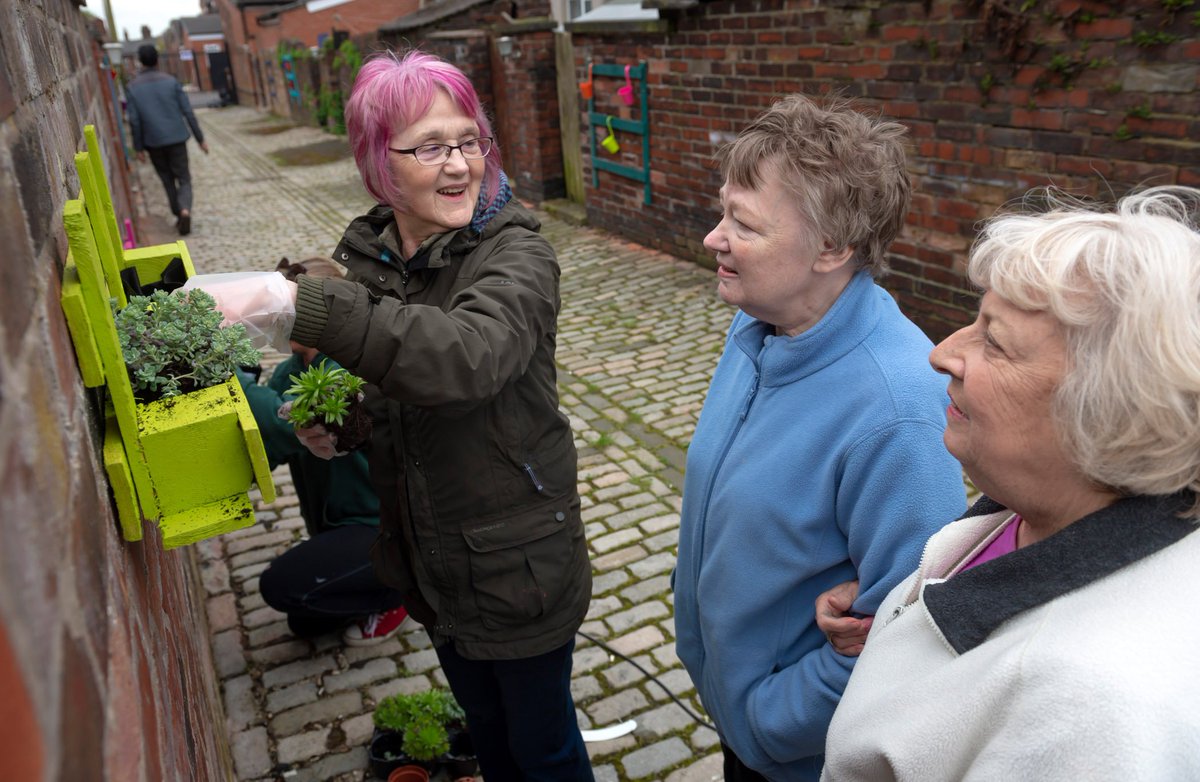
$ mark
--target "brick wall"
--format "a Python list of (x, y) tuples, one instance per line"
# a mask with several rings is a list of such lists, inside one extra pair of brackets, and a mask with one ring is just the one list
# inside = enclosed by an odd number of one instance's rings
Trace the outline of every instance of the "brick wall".
[(505, 58), (495, 56), (494, 62), (504, 93), (503, 127), (498, 132), (504, 142), (503, 150), (506, 169), (518, 196), (537, 202), (565, 195), (563, 176), (562, 149), (556, 80), (556, 70), (553, 27), (524, 33), (513, 30), (509, 35), (513, 40), (513, 54)]
[(0, 735), (0, 780), (224, 780), (233, 778), (195, 563), (188, 550), (164, 553), (147, 530), (148, 542), (127, 545), (120, 538), (99, 459), (99, 395), (83, 389), (59, 302), (61, 274), (67, 247), (61, 221), (62, 204), (79, 190), (72, 155), (83, 146), (82, 126), (97, 124), (120, 218), (130, 214), (130, 202), (98, 61), (98, 43), (74, 0), (14, 0), (0, 5), (0, 175), (0, 232), (6, 244), (0, 275), (0, 494), (5, 500), (0, 522), (0, 677), (6, 728)]
[(317, 46), (321, 34), (329, 34), (333, 28), (348, 32), (351, 36), (373, 31), (384, 24), (417, 10), (420, 5), (419, 0), (352, 0), (352, 2), (334, 6), (315, 12), (310, 12), (305, 6), (289, 7), (278, 12), (278, 24), (283, 38), (303, 41), (306, 45)]
[(226, 47), (230, 58), (230, 66), (236, 87), (237, 99), (240, 104), (254, 106), (261, 99), (262, 93), (261, 79), (257, 58), (250, 46), (251, 42), (241, 9), (231, 0), (216, 0), (215, 8), (222, 21), (222, 30), (227, 43)]
[[(643, 206), (641, 184), (600, 171), (600, 188), (592, 188), (586, 124), (581, 124), (588, 217), (591, 224), (676, 255), (712, 265), (700, 242), (717, 219), (719, 178), (710, 161), (714, 150), (778, 97), (796, 91), (817, 95), (835, 89), (907, 125), (911, 129), (910, 167), (916, 190), (905, 234), (893, 245), (893, 273), (883, 281), (932, 337), (938, 339), (970, 318), (976, 301), (963, 282), (961, 268), (978, 221), (1033, 186), (1052, 183), (1088, 195), (1120, 194), (1137, 184), (1200, 184), (1200, 36), (1190, 9), (1172, 16), (1159, 0), (1133, 0), (1123, 3), (1064, 0), (1038, 3), (1022, 13), (1020, 2), (927, 0), (722, 0), (662, 14), (671, 24), (670, 32), (573, 31), (577, 82), (585, 78), (586, 62), (649, 63), (653, 205)], [(616, 85), (597, 81), (597, 110), (620, 115), (632, 111), (617, 102)], [(625, 155), (636, 155), (636, 138), (618, 135)]]

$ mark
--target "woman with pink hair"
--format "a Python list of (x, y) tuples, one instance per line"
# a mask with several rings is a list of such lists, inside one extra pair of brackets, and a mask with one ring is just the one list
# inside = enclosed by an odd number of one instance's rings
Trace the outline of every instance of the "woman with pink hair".
[[(332, 258), (350, 271), (345, 280), (300, 276), (295, 284), (274, 273), (222, 281), (221, 274), (198, 282), (215, 296), (228, 320), (245, 324), (263, 342), (312, 346), (366, 380), (374, 428), (368, 455), (371, 477), (380, 499), (380, 535), (371, 554), (380, 580), (398, 591), (411, 615), (425, 625), (452, 690), (464, 710), (483, 774), (489, 781), (526, 780), (585, 782), (593, 777), (569, 688), (574, 637), (590, 604), (591, 572), (576, 486), (577, 459), (568, 420), (559, 409), (554, 358), (559, 303), (559, 264), (535, 217), (513, 199), (488, 119), (470, 82), (457, 67), (415, 50), (401, 57), (388, 52), (368, 60), (359, 72), (345, 111), (349, 138), (363, 183), (379, 204), (349, 225)], [(340, 450), (334, 435), (316, 426), (297, 433), (312, 452), (330, 458)]]

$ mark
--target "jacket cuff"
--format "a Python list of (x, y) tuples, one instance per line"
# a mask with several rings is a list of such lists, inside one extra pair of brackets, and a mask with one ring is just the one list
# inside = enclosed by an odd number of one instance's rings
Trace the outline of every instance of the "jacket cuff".
[(301, 275), (296, 280), (298, 287), (296, 302), (296, 320), (292, 330), (291, 338), (303, 345), (311, 347), (318, 347), (318, 341), (324, 332), (328, 319), (328, 310), (324, 294), (324, 279)]

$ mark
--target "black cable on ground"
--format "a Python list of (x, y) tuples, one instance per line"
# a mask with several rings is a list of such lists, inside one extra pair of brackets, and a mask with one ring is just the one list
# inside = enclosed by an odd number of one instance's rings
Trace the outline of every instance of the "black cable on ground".
[(716, 732), (715, 726), (695, 713), (686, 705), (665, 685), (655, 676), (630, 657), (614, 649), (602, 641), (580, 630), (576, 630), (578, 634), (593, 643), (610, 653), (628, 662), (645, 675), (656, 684), (682, 709), (698, 724)]

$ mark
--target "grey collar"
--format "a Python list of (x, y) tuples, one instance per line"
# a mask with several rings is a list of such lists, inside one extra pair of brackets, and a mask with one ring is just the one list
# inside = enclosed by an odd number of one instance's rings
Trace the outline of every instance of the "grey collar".
[[(1002, 622), (1065, 594), (1088, 585), (1181, 540), (1198, 528), (1194, 522), (1176, 516), (1195, 500), (1190, 492), (1166, 496), (1138, 496), (1121, 499), (1112, 505), (1088, 515), (1046, 539), (963, 572), (942, 583), (926, 585), (923, 600), (935, 623), (959, 655), (983, 643)], [(1005, 509), (985, 496), (966, 515), (977, 516)]]

